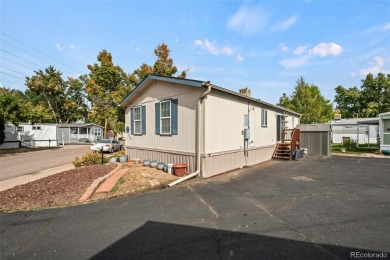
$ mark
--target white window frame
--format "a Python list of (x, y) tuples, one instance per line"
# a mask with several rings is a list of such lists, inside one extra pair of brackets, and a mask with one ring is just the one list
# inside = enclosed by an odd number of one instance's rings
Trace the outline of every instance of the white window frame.
[[(172, 129), (172, 105), (171, 100), (160, 101), (160, 134), (163, 135), (171, 135)], [(162, 115), (162, 104), (164, 103), (169, 103), (169, 117), (164, 117)], [(163, 119), (167, 119), (169, 118), (169, 132), (163, 132), (163, 124), (162, 126)]]
[(103, 129), (100, 128), (94, 128), (94, 135), (97, 136), (101, 136), (101, 132), (103, 132), (101, 130)]
[(261, 114), (261, 126), (263, 127), (267, 127), (268, 125), (268, 110), (264, 108), (260, 111), (262, 111)]
[(17, 126), (17, 132), (24, 132), (24, 126)]
[[(142, 135), (142, 110), (141, 106), (137, 106), (133, 108), (133, 113), (134, 117), (133, 120), (133, 124), (134, 134), (140, 135), (141, 133)], [(136, 132), (136, 126), (135, 128), (136, 122), (139, 122), (140, 127), (139, 128), (139, 132)], [(136, 119), (136, 110), (139, 109), (139, 119)]]
[(294, 124), (295, 118), (296, 117), (292, 116), (292, 128), (296, 127), (295, 126), (295, 122)]
[(42, 130), (42, 127), (40, 126), (32, 126), (32, 130)]

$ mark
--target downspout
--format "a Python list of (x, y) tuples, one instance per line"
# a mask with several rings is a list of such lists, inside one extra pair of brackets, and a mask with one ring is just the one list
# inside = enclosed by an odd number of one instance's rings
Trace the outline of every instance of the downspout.
[(200, 174), (201, 154), (200, 150), (201, 140), (201, 113), (202, 101), (206, 95), (208, 95), (211, 91), (211, 84), (208, 82), (204, 82), (203, 81), (202, 86), (206, 86), (208, 87), (206, 91), (199, 97), (197, 104), (197, 109), (196, 130), (196, 135), (197, 133), (196, 140), (196, 170), (195, 172), (181, 178), (167, 185), (170, 187), (189, 179), (194, 177)]

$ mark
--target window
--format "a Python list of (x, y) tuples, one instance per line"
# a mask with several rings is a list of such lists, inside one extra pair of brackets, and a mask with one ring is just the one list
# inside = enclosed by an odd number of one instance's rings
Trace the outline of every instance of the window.
[(17, 128), (17, 132), (23, 132), (24, 131), (24, 127), (22, 126), (18, 126)]
[(178, 135), (178, 99), (171, 99), (155, 103), (155, 131), (156, 135)]
[(141, 134), (142, 129), (141, 112), (141, 107), (139, 106), (133, 108), (134, 118), (133, 122), (134, 126), (134, 134)]
[(261, 126), (263, 127), (267, 127), (267, 122), (268, 124), (267, 119), (267, 111), (268, 113), (267, 109), (262, 109), (261, 112), (262, 110), (261, 115)]
[(171, 134), (171, 102), (170, 100), (168, 101), (164, 101), (160, 103), (160, 114), (161, 126), (160, 133), (163, 134)]
[(292, 128), (296, 127), (295, 126), (295, 125), (294, 121), (295, 117), (292, 117)]
[(130, 108), (130, 129), (131, 134), (141, 135), (145, 135), (146, 133), (146, 106), (144, 105), (141, 105)]
[(101, 136), (101, 128), (94, 128), (94, 135), (97, 136)]
[(42, 130), (41, 126), (34, 126), (33, 125), (32, 130)]

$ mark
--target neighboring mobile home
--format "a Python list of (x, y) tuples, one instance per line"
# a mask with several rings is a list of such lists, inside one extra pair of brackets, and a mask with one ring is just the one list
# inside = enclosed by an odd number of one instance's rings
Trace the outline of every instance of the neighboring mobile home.
[(124, 100), (121, 105), (126, 110), (126, 152), (130, 159), (149, 159), (167, 163), (186, 163), (188, 172), (198, 171), (202, 177), (210, 177), (227, 171), (262, 162), (271, 159), (277, 143), (281, 138), (283, 128), (293, 128), (299, 124), (300, 114), (262, 101), (249, 96), (249, 89), (243, 89), (243, 94), (234, 92), (203, 81), (148, 75)]
[(377, 134), (378, 122), (379, 118), (344, 118), (346, 119), (334, 120), (330, 121), (332, 132), (332, 143), (342, 143), (344, 138), (348, 138), (357, 142), (360, 144), (376, 144), (377, 140)]
[(390, 112), (385, 112), (387, 113), (383, 113), (379, 114), (379, 126), (380, 144), (380, 149), (381, 151), (386, 150), (390, 150)]
[(66, 124), (58, 124), (58, 132), (57, 137), (59, 144), (80, 143), (90, 142), (92, 143), (98, 140), (103, 138), (103, 130), (104, 128), (98, 125), (91, 123), (70, 123)]
[(19, 139), (30, 147), (49, 147), (58, 145), (57, 140), (57, 124), (42, 124), (38, 123), (36, 124), (26, 123), (22, 123), (15, 127), (18, 134)]

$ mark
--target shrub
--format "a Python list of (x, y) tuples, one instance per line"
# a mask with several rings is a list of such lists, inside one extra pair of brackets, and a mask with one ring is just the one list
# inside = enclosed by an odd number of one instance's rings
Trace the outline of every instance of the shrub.
[(348, 139), (343, 140), (343, 142), (342, 146), (348, 150), (351, 151), (357, 151), (357, 141), (348, 138)]
[[(98, 153), (89, 152), (85, 154), (81, 157), (82, 158), (76, 157), (72, 162), (75, 167), (89, 166), (92, 165), (98, 165), (102, 163), (102, 155)], [(108, 159), (104, 157), (103, 158), (103, 162), (104, 164), (108, 162)]]

